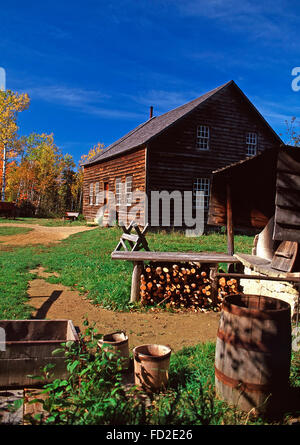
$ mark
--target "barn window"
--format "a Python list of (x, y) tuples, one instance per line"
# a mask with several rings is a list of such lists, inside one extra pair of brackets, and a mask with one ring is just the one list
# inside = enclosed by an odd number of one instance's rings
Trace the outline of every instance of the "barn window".
[(256, 155), (257, 153), (257, 134), (255, 133), (250, 132), (246, 134), (246, 135), (247, 155), (250, 156)]
[(195, 178), (193, 184), (193, 207), (197, 209), (199, 209), (203, 208), (207, 210), (209, 206), (210, 182), (210, 178)]
[(93, 205), (94, 188), (94, 184), (92, 183), (90, 183), (89, 196), (89, 204), (92, 205)]
[(201, 149), (202, 150), (209, 150), (209, 142), (210, 134), (209, 127), (207, 126), (201, 125), (197, 127), (197, 148)]
[(126, 201), (125, 201), (127, 206), (130, 206), (132, 203), (132, 176), (127, 176), (125, 182), (125, 197)]
[(119, 178), (116, 178), (115, 183), (115, 187), (116, 201), (116, 205), (121, 205), (122, 197), (122, 184), (120, 176)]
[(100, 196), (99, 194), (100, 190), (99, 183), (98, 181), (96, 184), (95, 182), (95, 205), (99, 205), (99, 200)]

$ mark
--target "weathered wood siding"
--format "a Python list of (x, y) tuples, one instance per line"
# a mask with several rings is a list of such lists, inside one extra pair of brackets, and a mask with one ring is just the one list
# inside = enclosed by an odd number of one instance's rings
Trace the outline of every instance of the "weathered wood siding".
[[(147, 188), (148, 194), (153, 190), (181, 191), (192, 190), (194, 179), (199, 178), (211, 178), (212, 171), (218, 169), (247, 157), (246, 150), (246, 133), (251, 132), (257, 133), (258, 139), (258, 152), (278, 146), (278, 140), (274, 134), (255, 113), (234, 87), (230, 86), (209, 99), (206, 103), (196, 109), (162, 134), (151, 141), (148, 147), (148, 176)], [(206, 151), (196, 148), (197, 125), (209, 125), (210, 133), (210, 148)]]
[(145, 191), (146, 160), (146, 148), (144, 147), (118, 157), (84, 167), (83, 209), (83, 213), (87, 220), (93, 221), (96, 216), (98, 211), (101, 207), (101, 205), (96, 205), (95, 202), (91, 205), (89, 201), (90, 187), (91, 182), (94, 184), (99, 183), (99, 192), (104, 191), (104, 184), (108, 183), (109, 191), (115, 193), (115, 188), (116, 178), (121, 178), (122, 183), (125, 183), (125, 178), (128, 176), (132, 176), (133, 181), (132, 186), (133, 191), (137, 190), (141, 191)]
[(290, 147), (280, 150), (278, 155), (277, 168), (276, 193), (276, 198), (275, 202), (276, 206), (275, 216), (274, 239), (282, 241), (293, 241), (300, 242), (300, 165), (300, 155), (299, 148)]
[(216, 173), (213, 176), (211, 189), (210, 204), (208, 223), (212, 225), (226, 226), (227, 217), (226, 202), (227, 204), (226, 187), (227, 183), (230, 187), (231, 191), (233, 226), (237, 228), (261, 228), (265, 227), (269, 220), (274, 215), (275, 207), (275, 190), (277, 149), (266, 151), (260, 155)]
[[(60, 347), (61, 343), (68, 341), (78, 342), (79, 338), (71, 320), (0, 320), (0, 327), (5, 333), (5, 351), (1, 351), (0, 356), (0, 388), (20, 387), (26, 387), (51, 381), (55, 378), (63, 379), (68, 375), (64, 353), (60, 353), (53, 357), (53, 351)], [(54, 375), (49, 377), (46, 382), (30, 378), (29, 375), (39, 376), (41, 368), (50, 363), (55, 365), (53, 371)]]

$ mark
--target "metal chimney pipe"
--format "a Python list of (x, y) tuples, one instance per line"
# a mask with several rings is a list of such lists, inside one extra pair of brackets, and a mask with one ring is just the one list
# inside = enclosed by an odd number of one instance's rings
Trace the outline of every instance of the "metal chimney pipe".
[(153, 106), (150, 106), (150, 118), (149, 116), (150, 120), (153, 116)]

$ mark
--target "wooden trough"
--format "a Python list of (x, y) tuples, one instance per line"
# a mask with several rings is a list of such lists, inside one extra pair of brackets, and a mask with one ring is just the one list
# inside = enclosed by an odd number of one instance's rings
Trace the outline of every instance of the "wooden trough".
[(67, 375), (64, 354), (57, 355), (53, 356), (52, 353), (55, 349), (59, 348), (61, 344), (67, 341), (71, 341), (78, 342), (79, 338), (71, 320), (0, 320), (1, 334), (5, 333), (5, 341), (0, 349), (0, 388), (17, 388), (26, 387), (43, 383), (40, 381), (28, 377), (28, 375), (41, 375), (41, 368), (50, 363), (56, 365), (53, 370), (54, 378), (63, 378)]

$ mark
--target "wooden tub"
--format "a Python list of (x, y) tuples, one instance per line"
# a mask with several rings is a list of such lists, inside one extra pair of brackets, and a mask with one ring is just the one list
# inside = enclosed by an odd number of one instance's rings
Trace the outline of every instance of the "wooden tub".
[(43, 382), (28, 377), (28, 375), (41, 375), (41, 368), (50, 363), (55, 364), (55, 368), (51, 371), (54, 375), (54, 378), (64, 378), (67, 374), (66, 367), (63, 353), (53, 356), (51, 352), (60, 347), (61, 343), (68, 341), (79, 342), (78, 336), (71, 320), (0, 320), (0, 333), (5, 335), (5, 341), (0, 349), (0, 388), (34, 386)]

